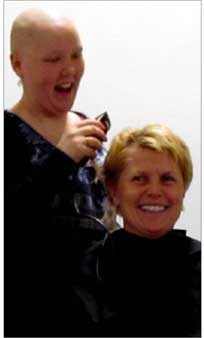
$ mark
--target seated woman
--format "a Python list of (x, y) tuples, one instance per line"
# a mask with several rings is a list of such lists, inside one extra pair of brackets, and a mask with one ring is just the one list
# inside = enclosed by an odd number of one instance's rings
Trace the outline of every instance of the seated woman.
[(108, 153), (104, 166), (104, 178), (113, 204), (118, 212), (123, 217), (124, 227), (111, 233), (107, 239), (100, 257), (98, 267), (98, 273), (105, 286), (104, 298), (106, 299), (106, 307), (102, 333), (104, 336), (165, 337), (175, 337), (200, 336), (201, 307), (200, 300), (201, 275), (200, 271), (201, 249), (200, 242), (186, 235), (186, 231), (173, 229), (182, 210), (184, 198), (192, 179), (192, 162), (188, 147), (181, 139), (165, 126), (159, 125), (149, 125), (141, 129), (127, 129), (121, 132), (113, 141)]

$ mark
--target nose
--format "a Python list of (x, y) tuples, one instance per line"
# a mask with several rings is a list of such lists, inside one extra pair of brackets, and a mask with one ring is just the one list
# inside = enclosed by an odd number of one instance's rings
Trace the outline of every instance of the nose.
[(70, 75), (74, 76), (76, 73), (77, 68), (73, 61), (68, 60), (68, 61), (64, 63), (61, 73), (64, 76), (70, 76)]
[(155, 179), (152, 179), (149, 183), (147, 193), (149, 197), (152, 197), (157, 198), (162, 196), (162, 187), (159, 180)]

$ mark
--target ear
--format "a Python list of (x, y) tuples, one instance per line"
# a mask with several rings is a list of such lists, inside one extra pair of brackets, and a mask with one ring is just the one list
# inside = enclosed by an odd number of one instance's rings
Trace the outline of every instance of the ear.
[(15, 73), (21, 78), (22, 78), (21, 60), (19, 54), (15, 52), (11, 54), (10, 57), (12, 67)]
[(117, 183), (109, 182), (107, 182), (107, 190), (111, 199), (112, 202), (115, 207), (118, 208), (119, 204), (119, 202), (117, 190)]

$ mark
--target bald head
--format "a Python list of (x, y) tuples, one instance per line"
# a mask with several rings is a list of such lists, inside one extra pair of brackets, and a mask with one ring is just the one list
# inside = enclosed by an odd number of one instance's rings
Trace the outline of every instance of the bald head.
[(39, 39), (41, 34), (47, 29), (59, 26), (63, 27), (63, 25), (70, 26), (70, 29), (77, 31), (72, 21), (65, 17), (57, 17), (54, 13), (50, 14), (40, 9), (29, 9), (19, 14), (16, 18), (13, 24), (11, 32), (11, 53), (17, 52), (22, 50), (23, 51), (25, 47), (28, 47), (30, 43), (33, 43), (35, 39)]

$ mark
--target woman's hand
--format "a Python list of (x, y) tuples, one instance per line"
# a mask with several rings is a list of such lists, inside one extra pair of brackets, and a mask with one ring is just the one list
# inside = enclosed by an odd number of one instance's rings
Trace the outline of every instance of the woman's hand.
[(87, 158), (95, 158), (97, 150), (100, 150), (102, 147), (102, 143), (107, 140), (105, 133), (106, 128), (104, 127), (102, 123), (94, 119), (87, 119), (74, 121), (70, 120), (65, 129), (57, 145), (57, 147), (73, 159), (76, 163), (80, 163), (82, 159)]

